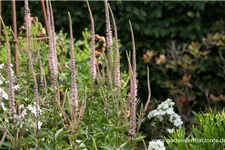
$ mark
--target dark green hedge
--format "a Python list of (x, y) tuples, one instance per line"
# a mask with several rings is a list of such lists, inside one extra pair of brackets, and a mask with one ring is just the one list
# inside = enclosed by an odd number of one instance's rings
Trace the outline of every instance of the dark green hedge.
[[(224, 30), (224, 19), (225, 11), (224, 13), (225, 2), (153, 2), (135, 1), (131, 2), (125, 1), (124, 2), (120, 1), (116, 2), (111, 0), (110, 4), (114, 12), (117, 21), (120, 38), (124, 44), (130, 41), (128, 20), (131, 20), (133, 24), (136, 38), (138, 45), (144, 45), (161, 48), (170, 39), (188, 42), (187, 41), (199, 40), (209, 32), (222, 31)], [(67, 13), (68, 11), (72, 14), (75, 33), (75, 37), (80, 37), (83, 29), (90, 26), (89, 18), (86, 3), (85, 1), (57, 1), (52, 3), (54, 12), (56, 27), (58, 30), (62, 28), (68, 31), (68, 20)], [(101, 34), (105, 33), (104, 7), (104, 3), (100, 1), (95, 2), (91, 1), (90, 4), (92, 8), (96, 26), (96, 32)], [(32, 1), (30, 3), (31, 11), (34, 16), (38, 16), (41, 21), (43, 21), (40, 1)], [(3, 1), (2, 8), (3, 17), (7, 22), (11, 22), (11, 3)], [(23, 1), (17, 1), (17, 12), (19, 25), (23, 20)]]

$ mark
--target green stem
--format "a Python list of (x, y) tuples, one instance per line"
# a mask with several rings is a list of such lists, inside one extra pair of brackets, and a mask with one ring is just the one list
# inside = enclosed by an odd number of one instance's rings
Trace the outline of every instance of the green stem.
[(147, 147), (145, 142), (142, 136), (141, 135), (141, 139), (143, 143), (145, 150), (147, 150)]

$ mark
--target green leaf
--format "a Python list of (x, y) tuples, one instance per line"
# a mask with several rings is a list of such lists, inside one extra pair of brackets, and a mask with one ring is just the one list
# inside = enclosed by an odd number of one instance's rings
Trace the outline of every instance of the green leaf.
[(187, 16), (191, 17), (191, 18), (195, 17), (195, 13), (189, 11), (188, 13), (187, 11)]
[(162, 11), (158, 9), (158, 10), (155, 11), (155, 17), (157, 18), (161, 18), (162, 16)]
[[(9, 148), (13, 148), (11, 144), (8, 142), (3, 142), (2, 145), (3, 145)], [(1, 145), (0, 146), (1, 148)]]
[(55, 135), (55, 139), (57, 139), (60, 134), (61, 132), (62, 134), (63, 128), (62, 128), (58, 130)]
[(95, 139), (92, 137), (93, 146), (94, 150), (98, 150)]
[(53, 150), (55, 149), (51, 146), (46, 144), (44, 144), (46, 149), (49, 150)]

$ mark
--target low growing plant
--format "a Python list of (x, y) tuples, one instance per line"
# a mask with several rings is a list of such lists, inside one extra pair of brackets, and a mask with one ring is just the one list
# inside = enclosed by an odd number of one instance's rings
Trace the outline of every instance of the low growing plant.
[(212, 111), (209, 113), (203, 113), (195, 114), (196, 118), (196, 123), (191, 127), (190, 132), (191, 133), (186, 133), (184, 128), (179, 129), (177, 130), (166, 140), (168, 145), (169, 145), (169, 149), (175, 149), (179, 150), (183, 149), (184, 150), (188, 149), (195, 150), (195, 149), (202, 150), (207, 150), (216, 149), (220, 150), (224, 149), (225, 144), (224, 137), (225, 132), (224, 127), (224, 115), (225, 115), (224, 111), (217, 113)]

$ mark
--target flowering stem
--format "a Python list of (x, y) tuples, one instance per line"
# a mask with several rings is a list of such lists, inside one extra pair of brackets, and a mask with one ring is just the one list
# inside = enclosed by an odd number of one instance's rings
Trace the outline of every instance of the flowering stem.
[(131, 67), (131, 63), (129, 63), (130, 69), (129, 69), (131, 73), (130, 76), (130, 84), (131, 82), (130, 93), (131, 97), (130, 98), (130, 114), (131, 112), (130, 119), (130, 123), (129, 136), (130, 140), (134, 139), (134, 138), (136, 134), (136, 111), (137, 89), (136, 71), (136, 51), (134, 37), (133, 30), (130, 20), (129, 22), (131, 31), (132, 45), (132, 69)]
[(114, 16), (113, 12), (110, 6), (111, 5), (108, 5), (112, 18), (114, 28), (115, 44), (115, 66), (114, 79), (115, 85), (117, 88), (117, 98), (119, 101), (120, 95), (120, 89), (121, 91), (120, 86), (120, 56), (119, 52), (118, 39), (117, 31), (117, 27)]
[(38, 140), (37, 133), (39, 129), (39, 106), (38, 108), (39, 104), (39, 99), (38, 86), (36, 76), (32, 59), (32, 54), (31, 54), (33, 43), (32, 44), (31, 30), (31, 26), (30, 11), (28, 3), (28, 0), (25, 0), (25, 4), (24, 2), (25, 8), (25, 16), (26, 30), (26, 34), (28, 42), (28, 51), (27, 49), (28, 54), (28, 58), (32, 74), (32, 75), (34, 82), (34, 96), (35, 104), (36, 114), (35, 118), (36, 130), (36, 140), (35, 149), (38, 149), (39, 145), (38, 147)]
[(92, 79), (92, 83), (94, 83), (96, 79), (96, 65), (95, 50), (95, 28), (94, 21), (91, 9), (88, 0), (87, 3), (90, 19), (91, 23), (91, 53), (90, 64), (90, 68)]
[(112, 56), (112, 34), (110, 22), (110, 18), (108, 4), (108, 0), (104, 0), (105, 7), (105, 11), (106, 27), (106, 41), (108, 53), (109, 62), (110, 66), (109, 64), (110, 69), (112, 69), (112, 61), (113, 57)]
[(147, 67), (147, 75), (148, 89), (148, 98), (144, 107), (143, 113), (142, 111), (138, 121), (137, 133), (138, 133), (141, 126), (142, 121), (146, 112), (150, 102), (151, 96), (150, 80), (150, 79), (149, 75), (150, 77), (149, 72), (149, 67)]
[[(70, 51), (71, 67), (71, 85), (70, 102), (71, 120), (73, 124), (72, 125), (72, 132), (75, 132), (76, 128), (77, 128), (76, 125), (77, 124), (76, 119), (77, 115), (76, 113), (78, 109), (78, 98), (77, 93), (76, 76), (76, 69), (75, 65), (74, 50), (73, 36), (72, 23), (71, 17), (69, 12), (68, 12), (70, 28)], [(74, 142), (76, 142), (75, 140)]]
[(8, 88), (9, 94), (9, 99), (10, 115), (14, 123), (14, 117), (15, 111), (14, 104), (15, 102), (13, 84), (13, 76), (11, 60), (11, 53), (9, 41), (8, 33), (4, 23), (1, 16), (0, 15), (0, 19), (2, 23), (5, 33), (6, 42), (7, 58), (8, 75), (9, 84)]

